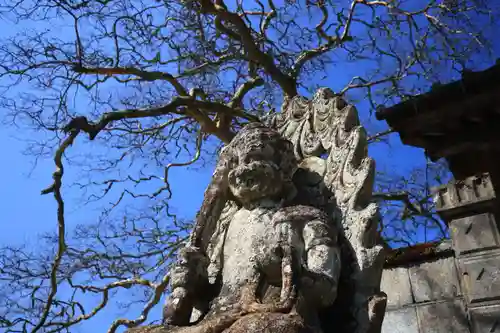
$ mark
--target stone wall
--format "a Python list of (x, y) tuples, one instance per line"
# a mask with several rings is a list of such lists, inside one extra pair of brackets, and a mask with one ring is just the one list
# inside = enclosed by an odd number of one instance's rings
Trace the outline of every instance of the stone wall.
[(381, 289), (388, 294), (388, 307), (382, 333), (500, 333), (500, 240), (498, 214), (499, 206), (488, 174), (468, 178), (464, 181), (452, 183), (437, 190), (437, 208), (450, 227), (451, 242), (445, 242), (428, 253), (422, 250), (422, 255), (404, 257), (400, 260), (392, 258), (383, 274)]
[(469, 323), (467, 318), (466, 307), (461, 284), (459, 277), (459, 272), (453, 252), (447, 251), (451, 244), (444, 244), (434, 257), (423, 262), (415, 262), (385, 269), (383, 275), (381, 289), (388, 294), (388, 303), (382, 333), (446, 333), (451, 332), (462, 333), (469, 333)]

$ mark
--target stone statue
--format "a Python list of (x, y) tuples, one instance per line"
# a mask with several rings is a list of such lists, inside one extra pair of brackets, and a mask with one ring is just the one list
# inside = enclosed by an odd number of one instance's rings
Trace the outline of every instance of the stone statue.
[(255, 123), (247, 124), (222, 151), (211, 183), (208, 188), (191, 237), (186, 247), (181, 250), (171, 272), (171, 291), (164, 309), (164, 325), (135, 328), (128, 332), (185, 333), (231, 333), (256, 332), (319, 333), (339, 332), (374, 333), (380, 331), (385, 305), (385, 296), (379, 290), (383, 261), (382, 247), (377, 244), (376, 232), (378, 213), (377, 206), (370, 201), (375, 167), (367, 155), (366, 139), (354, 108), (327, 89), (320, 89), (311, 101), (298, 97), (285, 101), (282, 112)]

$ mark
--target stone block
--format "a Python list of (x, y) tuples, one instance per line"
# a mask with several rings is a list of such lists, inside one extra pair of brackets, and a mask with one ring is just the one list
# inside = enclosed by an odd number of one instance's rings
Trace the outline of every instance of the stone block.
[(456, 267), (454, 258), (446, 258), (430, 262), (425, 262), (417, 266), (413, 266), (409, 268), (411, 286), (414, 298), (417, 303), (435, 300), (452, 299), (461, 294), (461, 290), (458, 276), (458, 272)]
[(461, 254), (496, 248), (500, 246), (498, 229), (493, 214), (486, 213), (453, 220), (450, 224), (451, 236), (456, 253)]
[(477, 308), (468, 308), (471, 316), (472, 325), (475, 333), (500, 333), (500, 305), (494, 305), (492, 306), (488, 306)]
[(480, 213), (488, 212), (495, 208), (496, 204), (496, 196), (492, 182), (488, 173), (472, 176), (462, 180), (453, 182), (445, 186), (433, 188), (436, 210), (443, 219), (448, 222), (453, 219)]
[(385, 269), (383, 272), (381, 282), (381, 290), (387, 294), (388, 298), (387, 309), (394, 309), (399, 308), (405, 305), (413, 303), (413, 299), (411, 289), (409, 274), (407, 268), (394, 268), (392, 269)]
[(450, 301), (430, 304), (420, 305), (416, 308), (417, 312), (418, 321), (420, 329), (420, 333), (469, 333), (470, 331), (464, 304), (462, 300), (456, 300), (454, 301)]
[(462, 273), (462, 284), (464, 293), (470, 303), (496, 299), (500, 299), (500, 256), (496, 254), (494, 255), (463, 259), (460, 260), (460, 264)]
[(418, 326), (418, 320), (415, 307), (410, 307), (404, 309), (389, 311), (387, 311), (385, 315), (384, 320), (382, 327), (382, 333), (419, 333)]
[(482, 202), (494, 199), (496, 196), (490, 175), (487, 173), (472, 176), (460, 181), (456, 181), (446, 185), (433, 189), (435, 202), (437, 211), (443, 211), (478, 202)]

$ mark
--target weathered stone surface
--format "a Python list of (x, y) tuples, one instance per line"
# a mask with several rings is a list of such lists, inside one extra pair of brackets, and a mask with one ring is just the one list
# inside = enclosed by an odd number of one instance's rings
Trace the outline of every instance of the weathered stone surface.
[(463, 206), (470, 205), (474, 203), (484, 202), (496, 198), (495, 191), (489, 173), (484, 173), (484, 174), (472, 176), (460, 181), (456, 181), (447, 185), (439, 187), (435, 189), (435, 198), (436, 208), (439, 212), (457, 209)]
[[(296, 287), (291, 276), (301, 278), (302, 309), (315, 314), (321, 307), (330, 306), (335, 299), (340, 270), (340, 254), (337, 245), (337, 233), (336, 226), (328, 215), (320, 209), (308, 206), (287, 203), (288, 190), (293, 187), (292, 176), (297, 166), (291, 143), (275, 131), (260, 124), (250, 124), (240, 131), (225, 151), (229, 165), (225, 162), (217, 167), (227, 172), (227, 187), (240, 208), (230, 216), (223, 235), (222, 246), (208, 253), (209, 265), (205, 264), (205, 256), (196, 254), (196, 247), (191, 246), (180, 252), (178, 262), (171, 271), (172, 292), (168, 300), (164, 315), (167, 323), (179, 326), (188, 325), (191, 309), (183, 304), (202, 303), (202, 288), (210, 285), (208, 265), (212, 267), (211, 274), (219, 275), (220, 291), (211, 299), (206, 299), (206, 317), (191, 330), (205, 330), (207, 325), (216, 333), (230, 328), (236, 319), (251, 308), (251, 312), (266, 312), (281, 311), (286, 308), (290, 311), (296, 301)], [(264, 299), (270, 286), (281, 286), (279, 300), (272, 299), (269, 304), (256, 302)], [(233, 317), (227, 318), (226, 313), (232, 310), (236, 311)], [(218, 318), (223, 318), (222, 323), (230, 322), (225, 327), (219, 323)], [(210, 326), (214, 321), (218, 330)], [(299, 311), (301, 317), (307, 315)]]
[(392, 309), (399, 308), (405, 305), (413, 303), (413, 299), (412, 294), (409, 273), (407, 267), (403, 267), (399, 268), (388, 269), (384, 270), (382, 277), (381, 286), (381, 290), (386, 293), (388, 298), (387, 302), (388, 309)]
[[(430, 98), (440, 96), (431, 93), (398, 105), (390, 110), (383, 111), (392, 128), (396, 129), (406, 141), (424, 147), (433, 161), (444, 156), (455, 178), (450, 184), (438, 187), (435, 198), (436, 208), (440, 216), (450, 227), (450, 231), (462, 293), (466, 300), (460, 301), (459, 291), (454, 292), (453, 284), (458, 284), (453, 270), (453, 279), (448, 278), (451, 265), (424, 264), (410, 269), (416, 304), (420, 332), (451, 332), (500, 333), (500, 239), (499, 235), (500, 223), (500, 199), (498, 192), (500, 181), (500, 172), (497, 154), (498, 144), (492, 135), (482, 135), (488, 131), (469, 131), (470, 124), (463, 121), (464, 117), (472, 119), (471, 113), (458, 111), (457, 117), (450, 117), (448, 112), (433, 112), (440, 119), (430, 126), (420, 126), (422, 131), (416, 130), (412, 120), (429, 120), (419, 112), (415, 112), (417, 102), (425, 102), (426, 106), (419, 111), (429, 111), (433, 104), (440, 104), (435, 111), (450, 110), (450, 103), (433, 103)], [(466, 80), (448, 85), (459, 93), (467, 103), (462, 110), (470, 109), (469, 105), (475, 105), (474, 96), (467, 94), (460, 94)], [(477, 112), (481, 107), (471, 110), (477, 123), (477, 115), (484, 111), (486, 122), (491, 116), (489, 103), (485, 103), (481, 111)], [(443, 140), (425, 140), (425, 133), (441, 132)], [(484, 93), (487, 89), (475, 89), (482, 100), (488, 100)], [(417, 249), (414, 264), (428, 259), (419, 258)], [(392, 261), (392, 267), (410, 262)], [(394, 326), (386, 332), (400, 332)], [(407, 118), (403, 111), (408, 111), (411, 115)], [(476, 144), (471, 144), (475, 140)]]
[(461, 294), (461, 290), (454, 258), (446, 258), (430, 262), (423, 263), (409, 268), (409, 273), (413, 295), (416, 302), (424, 302), (434, 300), (448, 299), (453, 298)]
[(478, 308), (469, 308), (469, 309), (474, 330), (474, 333), (500, 333), (500, 305), (494, 305)]
[(302, 320), (298, 315), (273, 313), (263, 313), (257, 314), (249, 315), (235, 322), (225, 333), (292, 333), (315, 333), (314, 329), (305, 326)]
[(412, 246), (404, 248), (397, 248), (387, 251), (386, 259), (384, 267), (388, 269), (396, 267), (406, 267), (424, 262), (440, 259), (454, 257), (454, 253), (451, 241), (445, 240), (444, 241), (416, 244)]
[(421, 305), (417, 307), (417, 311), (418, 321), (421, 333), (470, 333), (469, 326), (463, 301), (459, 300), (454, 301), (443, 302), (426, 305)]
[(462, 277), (464, 290), (464, 293), (470, 303), (493, 299), (500, 299), (500, 256), (498, 253), (490, 256), (484, 256), (460, 260), (461, 262)]
[[(296, 157), (300, 160), (313, 156), (327, 156), (324, 178), (317, 188), (322, 189), (319, 196), (310, 196), (305, 202), (314, 206), (327, 207), (327, 210), (337, 216), (342, 232), (340, 238), (343, 259), (341, 278), (339, 282), (338, 297), (332, 310), (335, 314), (328, 319), (324, 330), (352, 332), (367, 332), (370, 328), (379, 326), (380, 313), (375, 315), (376, 302), (370, 302), (374, 295), (379, 294), (380, 283), (384, 259), (383, 248), (378, 244), (377, 227), (378, 212), (376, 204), (372, 200), (372, 190), (375, 170), (373, 161), (367, 157), (366, 140), (366, 133), (360, 125), (356, 109), (329, 89), (319, 89), (310, 100), (300, 97), (285, 100), (282, 111), (266, 120), (268, 125), (275, 128), (294, 143)], [(324, 201), (325, 198), (335, 198), (336, 208), (332, 207), (331, 200)], [(310, 190), (298, 188), (299, 193)]]
[(419, 333), (418, 326), (418, 322), (416, 310), (413, 306), (405, 309), (395, 310), (391, 310), (386, 312), (384, 321), (382, 327), (382, 333)]
[(500, 246), (498, 229), (493, 215), (489, 213), (480, 214), (454, 220), (450, 224), (451, 236), (455, 250), (458, 254), (462, 254), (496, 248)]
[[(379, 291), (384, 255), (377, 237), (378, 208), (371, 198), (374, 175), (374, 163), (367, 157), (366, 134), (360, 126), (356, 110), (328, 89), (320, 89), (311, 100), (300, 97), (285, 100), (282, 112), (266, 120), (266, 124), (254, 123), (246, 125), (222, 151), (211, 182), (207, 190), (186, 250), (180, 252), (179, 259), (171, 272), (172, 288), (164, 312), (165, 327), (146, 327), (134, 332), (156, 331), (173, 333), (316, 332), (337, 330), (345, 333), (364, 333), (380, 329), (387, 297)], [(197, 319), (189, 315), (196, 309)], [(296, 178), (297, 170), (304, 172)]]

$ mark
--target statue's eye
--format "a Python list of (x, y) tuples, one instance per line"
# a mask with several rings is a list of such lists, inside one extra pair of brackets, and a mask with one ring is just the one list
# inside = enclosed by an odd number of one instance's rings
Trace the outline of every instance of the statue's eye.
[(259, 155), (257, 154), (247, 154), (245, 155), (244, 155), (241, 161), (244, 164), (248, 164), (254, 161), (259, 160)]

